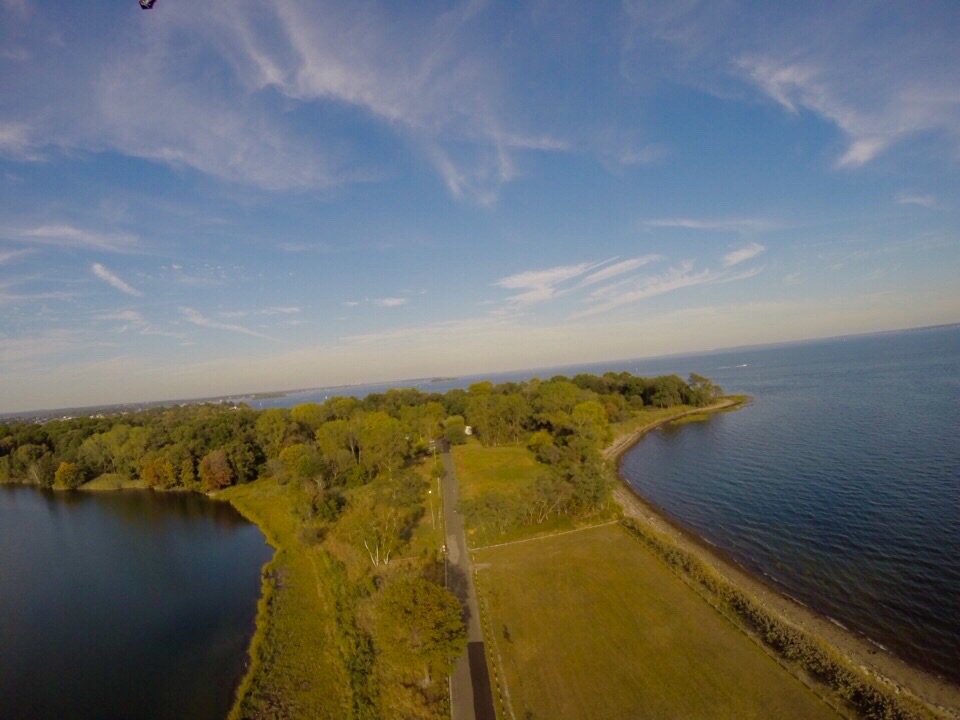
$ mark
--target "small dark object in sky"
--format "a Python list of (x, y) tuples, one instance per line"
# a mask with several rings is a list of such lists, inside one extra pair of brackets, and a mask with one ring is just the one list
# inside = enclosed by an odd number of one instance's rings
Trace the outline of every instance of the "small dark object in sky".
[(139, 0), (140, 7), (145, 10), (152, 9), (156, 1), (157, 0)]

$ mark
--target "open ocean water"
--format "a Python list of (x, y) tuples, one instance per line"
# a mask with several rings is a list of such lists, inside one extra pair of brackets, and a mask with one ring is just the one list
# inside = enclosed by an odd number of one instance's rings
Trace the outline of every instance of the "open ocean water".
[(752, 394), (753, 404), (742, 410), (713, 416), (705, 422), (663, 428), (645, 437), (623, 460), (623, 475), (638, 492), (680, 523), (726, 551), (747, 568), (762, 574), (791, 596), (919, 666), (960, 683), (960, 327), (943, 328), (850, 338), (673, 360), (674, 370), (694, 369), (716, 380), (727, 390)]

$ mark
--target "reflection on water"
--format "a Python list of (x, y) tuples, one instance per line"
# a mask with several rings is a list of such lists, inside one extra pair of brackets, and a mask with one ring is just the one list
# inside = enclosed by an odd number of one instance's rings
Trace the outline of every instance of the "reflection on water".
[(228, 505), (193, 494), (158, 494), (147, 491), (52, 493), (29, 487), (0, 486), (0, 716), (7, 718), (224, 718), (246, 661), (246, 650), (253, 628), (260, 585), (260, 569), (272, 554), (259, 530)]

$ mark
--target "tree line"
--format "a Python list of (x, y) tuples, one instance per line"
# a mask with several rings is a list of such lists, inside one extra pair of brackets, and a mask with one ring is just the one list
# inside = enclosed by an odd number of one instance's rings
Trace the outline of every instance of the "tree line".
[(383, 475), (390, 477), (410, 459), (428, 454), (431, 442), (442, 437), (455, 444), (464, 441), (467, 424), (486, 445), (529, 441), (543, 462), (554, 465), (564, 456), (575, 465), (586, 462), (606, 424), (629, 418), (631, 411), (647, 406), (709, 405), (721, 390), (703, 377), (692, 374), (688, 382), (675, 375), (646, 379), (624, 372), (497, 384), (483, 382), (442, 394), (396, 389), (359, 398), (337, 396), (320, 403), (304, 403), (293, 408), (256, 411), (246, 406), (203, 405), (156, 409), (104, 417), (56, 420), (41, 424), (14, 422), (0, 425), (0, 482), (20, 482), (74, 488), (105, 475), (128, 481), (142, 480), (149, 487), (213, 491), (268, 475), (321, 481), (325, 487), (357, 487)]
[[(721, 390), (701, 376), (642, 378), (624, 372), (494, 384), (487, 381), (441, 394), (401, 388), (360, 398), (336, 397), (287, 409), (257, 410), (213, 404), (147, 410), (104, 417), (0, 425), (0, 482), (25, 482), (47, 487), (77, 488), (90, 481), (138, 482), (155, 489), (211, 492), (271, 477), (291, 500), (294, 524), (304, 545), (315, 549), (335, 590), (336, 644), (348, 669), (355, 717), (431, 718), (441, 714), (448, 697), (442, 679), (467, 643), (461, 605), (443, 586), (442, 556), (435, 549), (416, 554), (413, 536), (424, 523), (429, 488), (441, 471), (436, 455), (441, 440), (457, 445), (467, 441), (467, 427), (485, 445), (526, 443), (541, 464), (542, 476), (524, 493), (514, 498), (483, 496), (463, 507), (474, 522), (502, 531), (518, 523), (536, 524), (561, 514), (587, 515), (601, 511), (610, 500), (600, 452), (612, 425), (648, 406), (707, 405)], [(289, 709), (279, 697), (250, 710), (257, 717), (282, 717)]]

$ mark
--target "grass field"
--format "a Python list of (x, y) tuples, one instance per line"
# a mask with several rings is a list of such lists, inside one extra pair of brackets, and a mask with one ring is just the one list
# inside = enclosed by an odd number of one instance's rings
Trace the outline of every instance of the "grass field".
[(543, 470), (537, 463), (533, 454), (526, 447), (515, 445), (507, 445), (486, 447), (471, 437), (466, 444), (453, 447), (453, 455), (456, 466), (461, 499), (468, 500), (491, 491), (508, 494), (517, 493), (534, 482)]
[(258, 629), (252, 645), (253, 664), (240, 689), (240, 701), (231, 715), (232, 720), (251, 718), (347, 718), (352, 716), (351, 683), (336, 646), (334, 610), (335, 600), (331, 595), (332, 584), (326, 576), (327, 568), (318, 550), (301, 541), (288, 486), (281, 486), (273, 479), (262, 479), (250, 484), (232, 487), (218, 494), (218, 499), (230, 501), (239, 511), (258, 525), (277, 550), (269, 566), (258, 614)]
[[(510, 445), (485, 447), (472, 437), (467, 444), (453, 447), (453, 452), (461, 500), (470, 500), (486, 493), (496, 493), (508, 497), (518, 494), (535, 482), (539, 475), (548, 470), (537, 462), (533, 453), (524, 446)], [(514, 541), (573, 529), (584, 523), (590, 525), (601, 523), (611, 518), (615, 510), (611, 504), (609, 513), (597, 515), (579, 523), (568, 515), (553, 516), (541, 524), (524, 524), (513, 527), (504, 533), (486, 534), (472, 526), (469, 518), (465, 518), (468, 546), (475, 547)]]
[(526, 720), (661, 718), (801, 719), (837, 718), (834, 712), (721, 616), (616, 524), (475, 553), (479, 592), (488, 612), (485, 630), (493, 658), (499, 653), (515, 719)]

